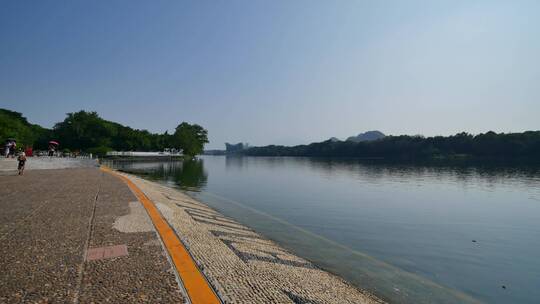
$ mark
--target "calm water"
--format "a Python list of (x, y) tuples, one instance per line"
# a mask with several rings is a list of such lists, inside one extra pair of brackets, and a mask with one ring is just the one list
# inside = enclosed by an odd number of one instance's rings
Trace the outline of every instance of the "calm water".
[(199, 160), (184, 162), (114, 162), (112, 166), (178, 187), (223, 213), (244, 223), (296, 253), (313, 261), (323, 268), (339, 274), (354, 284), (371, 290), (383, 298), (399, 303), (457, 303), (476, 302), (499, 303), (540, 303), (540, 170), (536, 167), (398, 165), (379, 163), (368, 163), (352, 160), (327, 160), (304, 158), (272, 158), (205, 156)]

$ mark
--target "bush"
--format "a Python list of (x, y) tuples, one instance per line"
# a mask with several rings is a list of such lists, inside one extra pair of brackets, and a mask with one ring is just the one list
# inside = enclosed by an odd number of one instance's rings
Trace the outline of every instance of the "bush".
[(113, 150), (112, 148), (104, 146), (98, 146), (100, 147), (95, 147), (87, 149), (86, 153), (91, 153), (99, 157), (102, 157), (106, 155), (106, 153)]

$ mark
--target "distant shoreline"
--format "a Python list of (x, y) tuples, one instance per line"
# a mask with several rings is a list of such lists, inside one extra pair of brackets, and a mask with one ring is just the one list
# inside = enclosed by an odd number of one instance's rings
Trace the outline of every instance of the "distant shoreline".
[(527, 131), (519, 133), (497, 133), (491, 132), (474, 135), (464, 132), (449, 136), (437, 136), (431, 137), (402, 135), (398, 136), (387, 136), (378, 139), (357, 141), (340, 141), (335, 139), (303, 145), (290, 146), (272, 145), (230, 150), (207, 150), (206, 154), (217, 154), (259, 156), (286, 156), (351, 158), (374, 159), (382, 159), (399, 161), (438, 160), (446, 161), (450, 160), (499, 161), (540, 161), (540, 131)]

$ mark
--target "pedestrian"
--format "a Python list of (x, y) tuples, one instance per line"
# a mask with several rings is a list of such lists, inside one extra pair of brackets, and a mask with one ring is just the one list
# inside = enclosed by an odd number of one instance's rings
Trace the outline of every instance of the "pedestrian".
[(54, 157), (55, 147), (55, 146), (51, 144), (49, 144), (49, 147), (48, 156), (52, 157), (53, 155)]
[(10, 153), (11, 142), (10, 141), (6, 141), (4, 148), (4, 154), (6, 158), (8, 158)]
[(16, 142), (14, 141), (11, 142), (10, 151), (10, 156), (13, 158), (15, 158), (16, 146)]
[(25, 167), (25, 163), (27, 159), (25, 153), (23, 152), (21, 152), (18, 157), (17, 159), (18, 161), (18, 171), (19, 175), (23, 175)]

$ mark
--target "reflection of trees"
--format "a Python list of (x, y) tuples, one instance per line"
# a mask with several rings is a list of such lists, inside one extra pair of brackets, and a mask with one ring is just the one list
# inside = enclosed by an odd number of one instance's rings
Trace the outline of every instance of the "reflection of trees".
[(356, 179), (371, 183), (376, 183), (381, 180), (391, 180), (398, 181), (415, 179), (420, 180), (426, 179), (445, 180), (449, 179), (456, 182), (466, 183), (472, 180), (477, 180), (489, 183), (505, 182), (510, 178), (521, 178), (525, 180), (538, 179), (540, 172), (540, 165), (531, 165), (530, 163), (457, 161), (401, 161), (349, 158), (295, 157), (263, 157), (227, 156), (225, 159), (227, 168), (244, 169), (250, 166), (267, 169), (285, 168), (302, 170), (308, 168), (328, 178), (332, 178), (341, 175), (354, 176)]
[(472, 162), (462, 163), (440, 162), (421, 162), (417, 163), (411, 162), (396, 162), (380, 160), (371, 160), (327, 158), (298, 158), (298, 161), (309, 165), (311, 169), (318, 171), (325, 175), (330, 177), (336, 174), (340, 174), (345, 173), (354, 175), (360, 179), (374, 181), (381, 179), (418, 179), (429, 178), (438, 180), (451, 179), (465, 183), (473, 179), (477, 179), (489, 183), (493, 183), (506, 182), (508, 178), (537, 179), (540, 174), (540, 166), (527, 164), (497, 163), (476, 163)]
[(422, 181), (427, 179), (440, 180), (447, 180), (466, 184), (471, 181), (476, 180), (489, 184), (496, 183), (506, 183), (512, 179), (520, 179), (537, 182), (540, 175), (540, 166), (536, 165), (515, 163), (461, 162), (442, 161), (436, 162), (413, 162), (378, 160), (370, 160), (350, 158), (327, 158), (305, 157), (227, 157), (226, 161), (227, 167), (247, 167), (253, 165), (258, 168), (270, 169), (285, 168), (292, 170), (303, 170), (307, 168), (327, 178), (334, 178), (338, 176), (353, 176), (358, 180), (370, 183), (378, 183), (382, 180), (401, 182), (407, 180), (415, 180)]
[(236, 168), (240, 169), (244, 166), (244, 162), (246, 159), (247, 158), (240, 156), (228, 155), (225, 157), (226, 167), (229, 168)]
[(181, 167), (176, 167), (170, 176), (173, 178), (176, 184), (185, 189), (198, 190), (206, 184), (208, 176), (206, 172), (204, 171), (203, 160), (198, 159), (184, 160)]
[[(396, 162), (380, 160), (365, 160), (341, 158), (278, 157), (252, 157), (232, 156), (225, 158), (225, 164), (228, 169), (273, 170), (284, 168), (291, 170), (303, 170), (310, 169), (305, 174), (316, 173), (331, 179), (340, 176), (348, 176), (365, 183), (377, 184), (386, 181), (400, 182), (407, 181), (416, 181), (421, 182), (425, 180), (448, 181), (465, 185), (480, 182), (486, 185), (505, 183), (512, 183), (519, 179), (521, 183), (527, 183), (537, 187), (540, 177), (540, 167), (536, 166), (519, 164), (483, 163), (422, 162), (418, 163), (410, 162)], [(197, 191), (206, 186), (208, 175), (204, 168), (203, 159), (163, 162), (143, 162), (115, 161), (108, 164), (113, 167), (127, 172), (144, 175), (148, 178), (173, 182), (182, 188)]]
[(109, 162), (108, 165), (126, 172), (145, 176), (150, 179), (172, 181), (183, 189), (198, 190), (206, 185), (208, 176), (204, 169), (203, 159), (189, 159), (191, 160), (162, 162), (154, 161), (150, 162), (132, 161), (117, 161)]

